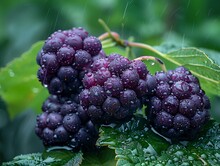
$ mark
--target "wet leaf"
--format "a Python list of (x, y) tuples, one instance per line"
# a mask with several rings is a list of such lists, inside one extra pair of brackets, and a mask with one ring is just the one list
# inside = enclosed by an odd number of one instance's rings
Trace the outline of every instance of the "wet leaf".
[(103, 148), (98, 149), (98, 151), (90, 152), (85, 153), (83, 156), (84, 159), (81, 165), (82, 166), (112, 166), (116, 165), (115, 155), (114, 150), (112, 150), (106, 147), (101, 147)]
[[(196, 48), (182, 48), (165, 54), (161, 53), (160, 56), (162, 58), (178, 66), (184, 66), (190, 70), (195, 76), (199, 78), (202, 87), (205, 91), (215, 95), (220, 95), (220, 67), (218, 63), (216, 63), (217, 61), (212, 60), (217, 58), (216, 55), (218, 54), (212, 54), (211, 58), (204, 52)], [(166, 48), (162, 47), (163, 48), (158, 47), (156, 48), (160, 50), (162, 49), (164, 53)], [(172, 50), (172, 48), (168, 47), (167, 50)]]
[(50, 159), (52, 159), (57, 162), (53, 162), (52, 161), (51, 166), (58, 166), (62, 165), (66, 166), (70, 166), (74, 165), (75, 166), (79, 166), (81, 163), (83, 158), (82, 155), (83, 155), (82, 152), (75, 153), (71, 151), (67, 150), (54, 150), (47, 152), (46, 150), (42, 155), (42, 156), (44, 160), (44, 161)]
[(165, 149), (169, 146), (169, 143), (168, 143), (160, 137), (155, 134), (150, 130), (146, 124), (147, 124), (146, 119), (142, 118), (138, 118), (131, 120), (131, 121), (120, 126), (112, 127), (107, 126), (103, 127), (101, 127), (101, 134), (100, 138), (97, 142), (102, 146), (107, 146), (112, 149), (115, 149), (116, 157), (116, 158), (118, 160), (117, 165), (131, 164), (144, 163), (149, 157), (154, 156), (158, 154), (158, 155)]
[(0, 70), (0, 94), (3, 99), (6, 103), (8, 107), (8, 112), (12, 118), (24, 110), (30, 108), (36, 111), (40, 111), (41, 106), (43, 101), (48, 94), (45, 88), (39, 82), (36, 75), (38, 67), (36, 61), (36, 56), (38, 52), (41, 48), (44, 42), (38, 42), (31, 47), (29, 51), (25, 52), (21, 57), (16, 59), (12, 61), (5, 67)]
[(204, 90), (213, 94), (218, 95), (220, 94), (220, 67), (202, 51), (195, 48), (184, 48), (179, 50), (171, 52), (164, 56), (171, 60), (170, 61), (180, 65), (182, 65), (189, 69), (192, 73), (200, 79), (202, 87)]
[(137, 165), (166, 166), (171, 165), (175, 166), (180, 165), (218, 165), (220, 162), (220, 152), (219, 154), (220, 146), (220, 126), (218, 122), (214, 122), (209, 125), (207, 130), (202, 133), (200, 138), (192, 142), (183, 142), (176, 144), (170, 144), (146, 127), (146, 119), (137, 119), (117, 127), (110, 127), (106, 126), (101, 128), (101, 136), (99, 140), (99, 144), (103, 146), (107, 146), (110, 148), (115, 150), (117, 162), (117, 166), (128, 165)]
[(47, 159), (45, 162), (42, 158), (42, 157), (41, 153), (32, 153), (34, 154), (21, 155), (17, 156), (13, 159), (14, 160), (6, 163), (3, 163), (2, 166), (21, 166), (28, 165), (26, 166), (31, 165), (36, 165), (49, 166), (50, 164), (50, 162), (54, 161), (51, 159), (48, 160), (50, 161), (49, 163)]
[(44, 166), (74, 166), (78, 166), (81, 164), (82, 160), (82, 154), (81, 152), (77, 153), (74, 153), (70, 151), (64, 150), (59, 150), (61, 151), (44, 152), (43, 154), (39, 153), (35, 153), (31, 154), (23, 155), (16, 156), (12, 161), (5, 163), (3, 163), (3, 166)]

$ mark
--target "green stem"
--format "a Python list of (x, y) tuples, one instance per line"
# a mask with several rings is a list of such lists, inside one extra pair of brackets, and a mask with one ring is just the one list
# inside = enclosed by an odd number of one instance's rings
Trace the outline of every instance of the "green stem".
[(141, 48), (146, 49), (162, 57), (164, 57), (164, 54), (155, 49), (151, 46), (146, 44), (134, 42), (124, 41), (125, 42), (127, 46)]
[[(110, 28), (109, 28), (103, 20), (99, 19), (100, 24), (101, 24), (108, 33), (106, 33), (100, 36), (100, 40), (103, 39), (105, 39), (109, 37), (113, 39), (116, 43), (116, 44), (126, 48), (127, 47), (131, 47), (142, 48), (150, 51), (171, 62), (179, 66), (183, 65), (181, 64), (178, 62), (177, 62), (171, 58), (160, 52), (151, 46), (146, 44), (133, 42), (124, 40), (120, 38), (119, 34), (118, 34), (115, 32), (111, 32)], [(219, 81), (216, 81), (204, 76), (197, 73), (193, 71), (191, 71), (195, 76), (203, 78), (210, 81), (211, 82), (215, 83), (219, 83)]]
[(167, 71), (165, 64), (158, 58), (151, 56), (143, 56), (139, 57), (133, 60), (142, 60), (140, 61), (147, 60), (152, 60), (159, 64), (162, 70), (165, 72)]
[(163, 54), (155, 49), (151, 46), (146, 44), (133, 42), (132, 41), (128, 41), (120, 39), (120, 37), (116, 32), (112, 32), (105, 22), (101, 19), (98, 20), (99, 22), (104, 28), (107, 32), (108, 33), (105, 33), (98, 38), (101, 40), (103, 40), (109, 37), (113, 39), (118, 45), (125, 47), (129, 46), (130, 47), (134, 47), (143, 48), (155, 53), (158, 55), (161, 55), (159, 56), (164, 57), (164, 54)]
[[(104, 28), (108, 34), (108, 36), (114, 39), (114, 41), (115, 39), (117, 43), (117, 39), (112, 35), (112, 33), (110, 29), (105, 22), (101, 19), (98, 20), (99, 22)], [(100, 35), (99, 39), (101, 37)], [(104, 34), (103, 33), (103, 35), (104, 35)]]

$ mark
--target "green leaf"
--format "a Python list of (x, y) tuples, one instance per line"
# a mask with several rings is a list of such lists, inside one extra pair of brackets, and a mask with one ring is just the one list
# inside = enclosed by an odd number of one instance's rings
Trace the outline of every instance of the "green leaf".
[(44, 166), (49, 166), (51, 162), (55, 161), (52, 159), (48, 159), (44, 161), (42, 158), (42, 157), (41, 153), (32, 153), (34, 154), (21, 155), (17, 156), (13, 159), (14, 160), (6, 163), (3, 163), (2, 166), (35, 166), (39, 165)]
[(120, 126), (113, 127), (107, 126), (101, 127), (101, 135), (98, 141), (98, 143), (102, 146), (107, 146), (112, 149), (115, 149), (116, 157), (114, 157), (118, 160), (117, 165), (130, 165), (140, 163), (144, 163), (146, 159), (157, 154), (160, 154), (160, 152), (168, 147), (169, 145), (166, 141), (159, 137), (155, 134), (147, 127), (147, 123), (146, 119), (142, 118), (138, 118), (131, 120), (131, 121)]
[(220, 161), (220, 127), (219, 123), (214, 122), (209, 130), (202, 136), (197, 140), (193, 142), (189, 143), (185, 146), (180, 144), (172, 145), (165, 151), (160, 155), (162, 156), (158, 156), (156, 160), (148, 164), (151, 165), (161, 164), (164, 165), (215, 165), (219, 165)]
[(171, 52), (165, 55), (180, 64), (186, 67), (196, 76), (200, 79), (202, 87), (208, 92), (209, 92), (216, 95), (220, 95), (220, 67), (211, 59), (203, 52), (202, 51), (195, 48), (186, 48), (184, 49), (179, 49), (181, 50)]
[(66, 150), (55, 150), (57, 151), (44, 152), (43, 154), (39, 153), (38, 153), (23, 155), (16, 156), (13, 160), (9, 162), (3, 163), (3, 166), (62, 166), (78, 166), (81, 164), (82, 160), (82, 152), (76, 153)]
[(216, 64), (220, 66), (220, 57), (219, 59), (220, 55), (220, 52), (215, 51), (210, 49), (204, 48), (199, 48), (206, 53)]
[(104, 147), (101, 148), (97, 150), (98, 151), (84, 153), (83, 158), (84, 156), (84, 159), (81, 166), (112, 166), (116, 165), (115, 155), (114, 150)]
[(161, 57), (179, 66), (184, 66), (189, 69), (192, 73), (193, 74), (199, 78), (202, 87), (205, 91), (215, 95), (220, 95), (220, 66), (216, 63), (210, 58), (202, 51), (198, 49), (194, 48), (183, 48), (178, 50), (170, 52), (166, 54), (160, 54)]
[(36, 72), (37, 74), (38, 67), (36, 61), (36, 56), (38, 52), (41, 48), (43, 44), (43, 42), (38, 42), (32, 46), (30, 50), (23, 54), (21, 57), (16, 59), (11, 62), (5, 67), (1, 69), (0, 70), (0, 94), (1, 96), (8, 106), (8, 110), (11, 117), (13, 118), (14, 117), (22, 111), (28, 108), (30, 108), (36, 111), (40, 111), (41, 105), (43, 101), (46, 97), (48, 94), (45, 88), (43, 88), (39, 81), (37, 79)]
[(82, 158), (83, 160), (82, 154), (81, 152), (75, 153), (71, 151), (67, 150), (63, 150), (63, 149), (61, 150), (57, 150), (45, 151), (42, 155), (43, 159), (45, 160), (50, 159), (54, 159), (52, 160), (57, 161), (52, 163), (51, 162), (51, 166), (58, 166), (62, 165), (66, 166), (70, 166), (74, 165), (75, 166), (79, 166), (82, 162)]
[(125, 165), (130, 166), (136, 165), (137, 166), (147, 165), (155, 166), (155, 165), (159, 166), (200, 165), (218, 165), (220, 162), (220, 127), (219, 123), (214, 122), (209, 125), (210, 128), (204, 132), (202, 136), (198, 139), (192, 142), (183, 142), (176, 144), (169, 145), (169, 143), (146, 127), (146, 120), (138, 118), (120, 126), (113, 127), (105, 126), (101, 127), (101, 135), (98, 141), (100, 145), (105, 146), (114, 149), (116, 154), (117, 164), (119, 166)]

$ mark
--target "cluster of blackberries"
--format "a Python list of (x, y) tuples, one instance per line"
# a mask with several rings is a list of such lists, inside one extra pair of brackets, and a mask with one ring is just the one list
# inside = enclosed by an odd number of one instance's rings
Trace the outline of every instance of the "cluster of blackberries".
[(38, 77), (42, 84), (48, 88), (50, 94), (67, 96), (73, 93), (78, 93), (81, 91), (82, 87), (81, 79), (84, 75), (85, 71), (89, 68), (94, 59), (101, 57), (106, 57), (102, 50), (101, 52), (102, 47), (101, 42), (97, 38), (93, 36), (89, 36), (88, 32), (82, 28), (74, 28), (71, 30), (54, 32), (46, 41), (42, 49), (37, 56), (37, 62), (40, 67), (38, 71)]
[(89, 36), (88, 32), (82, 28), (73, 28), (72, 30), (62, 31), (58, 31), (52, 34), (46, 41), (42, 49), (37, 56), (37, 62), (40, 67), (38, 71), (38, 76), (39, 80), (48, 90), (51, 95), (43, 104), (42, 108), (43, 113), (37, 117), (36, 133), (42, 140), (45, 146), (65, 145), (73, 148), (73, 150), (88, 149), (95, 147), (95, 143), (98, 138), (98, 127), (103, 124), (118, 123), (123, 123), (131, 119), (137, 109), (142, 109), (143, 105), (147, 106), (146, 109), (146, 114), (152, 127), (163, 135), (174, 140), (189, 140), (195, 136), (209, 119), (209, 113), (210, 105), (209, 100), (200, 86), (198, 79), (191, 74), (188, 70), (183, 67), (179, 67), (173, 71), (163, 72), (157, 72), (154, 76), (150, 74), (144, 63), (139, 60), (130, 60), (118, 54), (111, 54), (108, 56), (103, 52), (101, 43), (95, 36)]
[(43, 104), (42, 109), (43, 113), (37, 116), (37, 124), (35, 130), (37, 135), (42, 139), (45, 146), (70, 146), (73, 150), (77, 150), (81, 149), (86, 150), (91, 148), (95, 148), (95, 144), (98, 137), (98, 132), (97, 128), (90, 120), (87, 114), (83, 108), (79, 105), (78, 101), (75, 97), (67, 98), (63, 97), (59, 97), (55, 95), (50, 95), (47, 99)]
[(84, 77), (82, 81), (85, 89), (80, 93), (80, 104), (86, 109), (88, 114), (93, 122), (103, 124), (118, 123), (124, 122), (131, 119), (134, 113), (137, 109), (142, 107), (142, 99), (149, 93), (150, 89), (150, 81), (151, 77), (144, 63), (140, 61), (131, 61), (124, 57), (118, 54), (111, 54), (106, 58), (100, 59), (95, 61), (91, 66), (91, 70)]
[(155, 91), (148, 103), (148, 106), (146, 110), (146, 113), (151, 124), (158, 132), (172, 140), (190, 140), (194, 138), (209, 119), (210, 117), (209, 111), (210, 107), (210, 103), (208, 98), (205, 93), (201, 88), (198, 79), (189, 72), (185, 67), (179, 67), (174, 70), (171, 70), (167, 72), (157, 72), (155, 75), (156, 82), (155, 87)]
[(87, 71), (95, 60), (106, 57), (105, 53), (102, 50), (102, 46), (100, 40), (94, 36), (90, 36), (86, 30), (82, 28), (74, 28), (70, 30), (54, 32), (45, 42), (44, 46), (37, 55), (37, 62), (40, 67), (37, 74), (39, 80), (48, 90), (51, 95), (44, 103), (42, 107), (43, 113), (37, 117), (37, 122), (35, 130), (37, 135), (41, 138), (45, 146), (65, 145), (72, 147), (73, 150), (85, 149), (89, 149), (95, 146), (95, 143), (98, 137), (97, 126), (91, 121), (83, 107), (79, 103), (79, 93), (83, 90), (82, 79)]

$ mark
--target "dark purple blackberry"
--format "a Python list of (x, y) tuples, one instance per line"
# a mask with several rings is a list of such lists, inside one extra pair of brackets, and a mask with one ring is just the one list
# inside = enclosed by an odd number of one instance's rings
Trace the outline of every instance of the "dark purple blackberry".
[(112, 54), (108, 57), (103, 59), (96, 59), (91, 66), (91, 71), (85, 75), (82, 82), (85, 88), (80, 94), (80, 102), (83, 107), (87, 112), (92, 121), (99, 124), (122, 123), (130, 119), (135, 111), (142, 105), (142, 98), (147, 98), (148, 94), (152, 90), (148, 88), (148, 83), (151, 87), (150, 75), (148, 78), (148, 71), (145, 65), (140, 61), (137, 62), (128, 60), (128, 59), (118, 54)]
[(97, 55), (101, 51), (102, 47), (100, 40), (93, 36), (88, 36), (90, 37), (85, 38), (83, 42), (83, 49), (85, 50), (93, 56)]
[(103, 59), (108, 57), (107, 56), (103, 50), (102, 50), (99, 52), (100, 53), (94, 56), (92, 56), (93, 61), (95, 61), (99, 59)]
[(67, 114), (63, 119), (63, 125), (66, 130), (71, 133), (75, 133), (79, 130), (81, 125), (81, 121), (79, 117), (75, 114)]
[(104, 85), (105, 81), (107, 81), (107, 79), (111, 77), (111, 72), (106, 68), (103, 67), (101, 68), (96, 72), (94, 76), (95, 80), (98, 85)]
[(95, 105), (99, 106), (97, 105), (102, 105), (102, 104), (105, 100), (106, 99), (106, 95), (103, 87), (99, 86), (94, 86), (90, 88), (89, 91), (89, 100), (91, 104)]
[(98, 139), (98, 131), (95, 125), (91, 122), (87, 112), (81, 105), (77, 104), (74, 95), (71, 96), (71, 98), (67, 97), (59, 97), (55, 95), (52, 95), (44, 102), (42, 107), (43, 113), (37, 116), (37, 121), (35, 131), (36, 133), (42, 140), (45, 146), (67, 146), (71, 147), (74, 151), (83, 150), (88, 150), (95, 147), (96, 140)]
[(78, 74), (77, 70), (69, 66), (63, 66), (62, 68), (61, 66), (57, 74), (58, 78), (63, 82), (70, 82), (70, 83), (75, 79), (77, 78)]
[(52, 53), (45, 53), (47, 54), (43, 54), (41, 58), (41, 64), (42, 68), (46, 70), (47, 72), (52, 74), (57, 72), (58, 68), (59, 68), (59, 64), (57, 60), (56, 55)]
[(118, 77), (121, 73), (122, 74), (123, 71), (129, 68), (130, 63), (131, 63), (128, 59), (121, 56), (121, 57), (115, 59), (111, 61), (110, 62), (108, 66), (109, 71), (113, 74), (117, 75)]
[(142, 79), (146, 79), (146, 77), (149, 72), (147, 69), (146, 65), (141, 61), (139, 60), (133, 60), (131, 64), (130, 65), (132, 68), (136, 70), (139, 75), (140, 78)]
[(85, 74), (82, 80), (83, 84), (85, 88), (89, 88), (93, 86), (97, 85), (96, 79), (95, 78), (95, 74), (90, 72), (86, 73), (88, 74)]
[(54, 77), (50, 82), (49, 87), (48, 85), (48, 90), (50, 94), (61, 94), (63, 91), (64, 90), (63, 87), (62, 83), (60, 79), (56, 77)]
[(75, 59), (74, 66), (78, 69), (82, 69), (88, 65), (92, 62), (92, 58), (90, 54), (87, 52), (83, 50), (78, 50), (75, 55)]
[(77, 27), (79, 28), (73, 28), (71, 32), (69, 33), (75, 35), (76, 35), (80, 37), (81, 37), (82, 41), (83, 40), (87, 37), (88, 37), (89, 33), (83, 28), (81, 27)]
[(108, 58), (101, 58), (96, 60), (95, 60), (91, 66), (91, 70), (93, 71), (97, 71), (102, 68), (105, 67), (103, 68), (107, 68), (109, 63), (108, 60)]
[(124, 88), (121, 80), (119, 77), (114, 76), (109, 78), (105, 81), (104, 86), (104, 88), (107, 94), (107, 95), (112, 96), (118, 97), (119, 96), (121, 91), (123, 91)]
[(67, 45), (68, 45), (73, 48), (73, 49), (77, 51), (78, 50), (83, 49), (83, 41), (81, 37), (77, 35), (70, 35), (68, 36), (67, 36), (64, 43)]
[[(48, 88), (50, 94), (65, 96), (69, 96), (74, 93), (78, 93), (82, 88), (82, 80), (85, 74), (89, 72), (91, 67), (90, 66), (94, 60), (98, 59), (107, 58), (102, 48), (101, 41), (100, 43), (99, 39), (93, 36), (89, 36), (88, 32), (82, 28), (74, 28), (70, 30), (60, 31), (55, 32), (46, 40), (44, 45), (37, 55), (36, 59), (37, 63), (40, 67), (37, 74), (39, 80), (44, 86)], [(102, 73), (99, 72), (97, 75)]]
[(104, 102), (102, 106), (102, 108), (107, 114), (112, 115), (119, 110), (121, 106), (120, 102), (117, 98), (109, 97), (104, 101)]
[(126, 69), (121, 75), (121, 79), (125, 88), (128, 88), (132, 89), (136, 87), (137, 87), (139, 80), (139, 73), (138, 75), (137, 70), (133, 69)]
[(71, 65), (73, 63), (75, 55), (75, 51), (71, 46), (64, 44), (57, 52), (57, 58), (56, 56), (58, 63), (59, 61), (59, 64), (64, 66), (69, 65)]
[(153, 95), (149, 101), (147, 101), (148, 107), (147, 105), (146, 113), (152, 126), (161, 134), (169, 138), (174, 141), (181, 140), (191, 140), (195, 138), (197, 134), (206, 123), (209, 119), (209, 115), (210, 103), (208, 98), (205, 93), (201, 88), (198, 79), (194, 76), (185, 67), (179, 67), (174, 70), (166, 72), (157, 72), (155, 76), (156, 80), (156, 89)]

